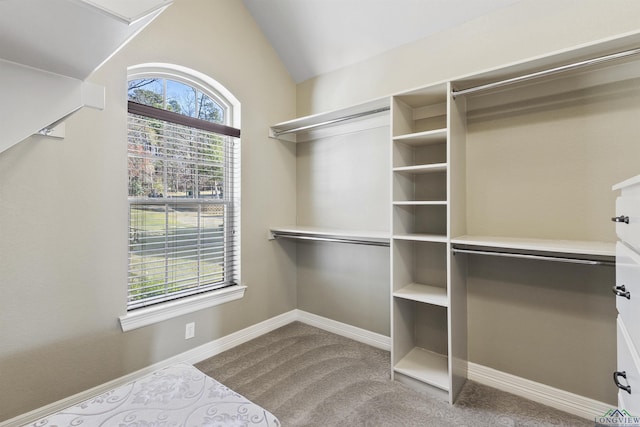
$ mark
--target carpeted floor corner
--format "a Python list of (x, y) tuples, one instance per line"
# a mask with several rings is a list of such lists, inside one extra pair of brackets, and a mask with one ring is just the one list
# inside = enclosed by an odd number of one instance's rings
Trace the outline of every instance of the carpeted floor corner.
[(398, 382), (390, 381), (390, 353), (299, 322), (295, 322), (199, 363), (196, 367), (232, 389), (267, 409), (279, 418), (284, 427), (305, 426), (363, 426), (379, 427), (446, 426), (490, 427), (501, 426), (594, 426), (592, 422), (510, 394), (468, 381), (455, 404), (451, 405), (437, 398), (426, 396)]

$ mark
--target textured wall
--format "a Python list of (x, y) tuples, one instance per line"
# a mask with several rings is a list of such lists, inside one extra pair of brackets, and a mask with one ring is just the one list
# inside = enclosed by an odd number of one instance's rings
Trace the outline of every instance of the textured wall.
[[(33, 137), (0, 154), (0, 291), (0, 383), (13, 385), (0, 390), (0, 421), (12, 417), (121, 376), (292, 309), (296, 307), (294, 255), (266, 238), (269, 224), (295, 222), (295, 148), (267, 138), (269, 125), (293, 117), (295, 109), (295, 86), (276, 55), (240, 1), (177, 0), (163, 14), (89, 78), (107, 88), (106, 110), (82, 110), (66, 121), (66, 138), (61, 141)], [(234, 94), (242, 103), (242, 279), (249, 287), (243, 299), (126, 333), (121, 332), (117, 317), (125, 313), (127, 272), (127, 221), (126, 67), (144, 62), (164, 62), (178, 64), (210, 75)], [(196, 321), (196, 338), (184, 341), (185, 323)]]

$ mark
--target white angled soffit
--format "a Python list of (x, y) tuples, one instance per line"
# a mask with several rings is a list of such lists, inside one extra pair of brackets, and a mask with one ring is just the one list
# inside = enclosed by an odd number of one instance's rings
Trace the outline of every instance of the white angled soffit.
[(33, 134), (45, 129), (53, 129), (59, 123), (83, 106), (87, 106), (100, 109), (104, 108), (104, 87), (80, 80), (55, 74), (18, 64), (0, 60), (0, 91), (3, 95), (4, 102), (0, 103), (1, 130), (0, 147), (0, 153)]
[(68, 116), (84, 106), (100, 109), (104, 108), (104, 87), (86, 82), (86, 78), (106, 61), (165, 9), (173, 0), (0, 0), (0, 91), (3, 95), (3, 101), (0, 105), (0, 153), (28, 137), (43, 130), (45, 134), (51, 131)]

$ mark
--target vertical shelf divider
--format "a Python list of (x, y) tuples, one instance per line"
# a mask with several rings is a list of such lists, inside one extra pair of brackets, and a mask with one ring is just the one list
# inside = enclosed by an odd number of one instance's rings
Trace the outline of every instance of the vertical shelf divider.
[(467, 255), (454, 255), (451, 249), (451, 237), (466, 233), (466, 97), (453, 98), (451, 84), (448, 85), (448, 162), (449, 166), (448, 187), (448, 241), (447, 245), (448, 269), (448, 287), (449, 305), (448, 318), (449, 340), (449, 369), (451, 388), (449, 397), (452, 404), (455, 400), (466, 382), (468, 373), (467, 306)]

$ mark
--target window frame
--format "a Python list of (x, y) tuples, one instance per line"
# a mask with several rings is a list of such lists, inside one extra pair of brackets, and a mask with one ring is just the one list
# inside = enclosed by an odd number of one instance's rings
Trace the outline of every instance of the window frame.
[[(237, 196), (234, 202), (234, 207), (236, 220), (234, 232), (234, 254), (237, 258), (236, 266), (233, 275), (236, 279), (232, 285), (203, 292), (127, 311), (119, 319), (122, 330), (127, 331), (242, 298), (246, 289), (241, 280), (240, 243), (241, 239), (240, 228), (240, 177), (239, 164), (235, 167)], [(226, 88), (213, 79), (203, 74), (185, 67), (169, 64), (152, 63), (133, 66), (128, 69), (127, 81), (144, 78), (159, 78), (177, 81), (193, 87), (205, 94), (223, 108), (225, 123), (205, 122), (211, 125), (208, 130), (235, 138), (239, 143), (240, 113), (240, 103)], [(173, 112), (129, 101), (128, 106), (134, 110), (127, 113), (128, 118), (130, 113), (151, 117), (157, 117), (161, 119), (193, 127), (193, 120), (197, 120), (200, 126), (204, 120)], [(141, 202), (128, 199), (128, 206)], [(238, 147), (237, 160), (240, 161), (240, 151)], [(127, 295), (129, 288), (129, 279), (127, 278)], [(168, 204), (173, 201), (167, 199)], [(130, 218), (127, 225), (131, 225)]]

